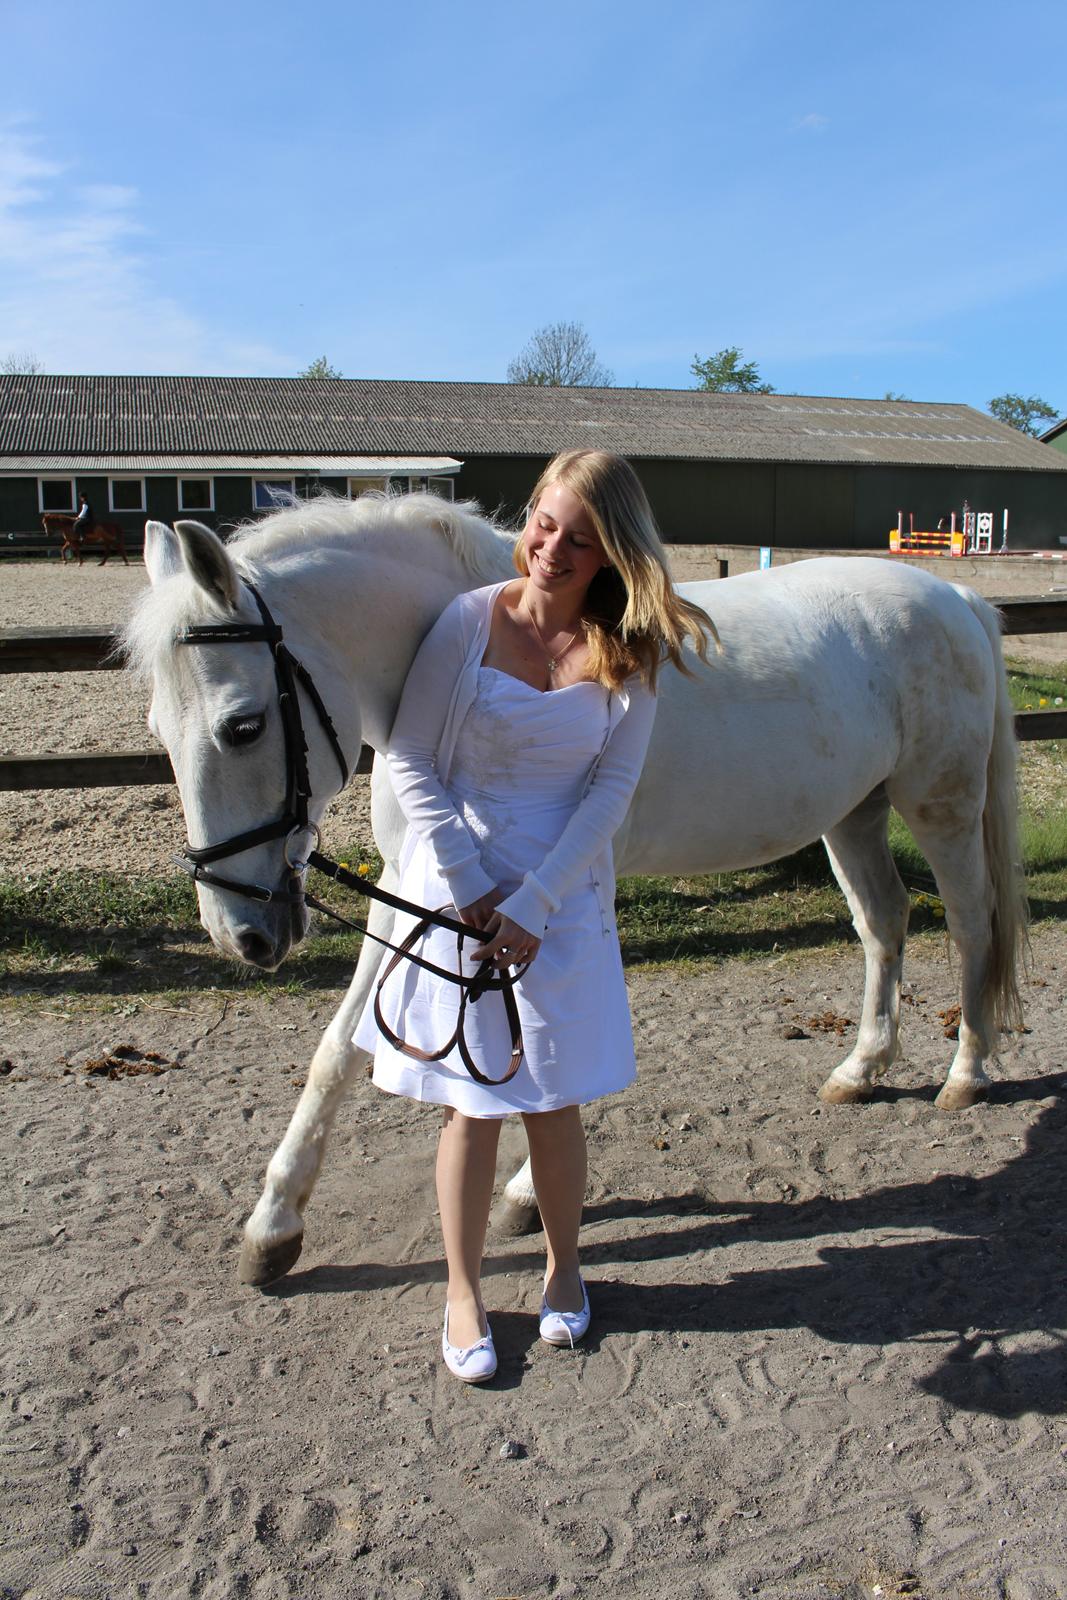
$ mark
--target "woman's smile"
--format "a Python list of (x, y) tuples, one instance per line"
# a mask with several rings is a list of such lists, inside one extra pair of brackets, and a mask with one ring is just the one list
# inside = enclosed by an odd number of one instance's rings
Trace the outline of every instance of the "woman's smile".
[(535, 585), (555, 589), (572, 586), (583, 594), (605, 560), (603, 546), (587, 509), (576, 495), (559, 481), (553, 483), (542, 493), (527, 523), (523, 536), (527, 567)]

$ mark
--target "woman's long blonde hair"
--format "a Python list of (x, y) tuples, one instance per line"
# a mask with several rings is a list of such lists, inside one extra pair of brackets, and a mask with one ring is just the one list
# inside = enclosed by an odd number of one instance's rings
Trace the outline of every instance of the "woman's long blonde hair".
[[(636, 671), (654, 690), (660, 666), (666, 659), (687, 676), (693, 673), (682, 652), (688, 638), (702, 660), (707, 661), (709, 636), (722, 651), (716, 627), (704, 610), (678, 596), (672, 585), (663, 544), (645, 491), (631, 465), (621, 456), (597, 449), (576, 449), (559, 453), (547, 464), (530, 497), (526, 518), (534, 513), (542, 494), (554, 483), (561, 483), (581, 501), (595, 528), (610, 564), (599, 571), (589, 586), (581, 620), (588, 650), (590, 678), (614, 690)], [(529, 576), (522, 539), (516, 543), (514, 561), (520, 575)]]

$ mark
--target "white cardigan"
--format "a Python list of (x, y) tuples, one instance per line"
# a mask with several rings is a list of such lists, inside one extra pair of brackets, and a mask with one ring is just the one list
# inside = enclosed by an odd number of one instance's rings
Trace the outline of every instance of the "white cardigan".
[[(393, 788), (410, 828), (428, 845), (458, 909), (497, 887), (482, 867), (477, 846), (445, 790), (458, 733), (475, 697), (478, 671), (487, 645), (495, 601), (506, 584), (499, 583), (458, 596), (450, 603), (423, 642), (408, 675), (389, 742), (387, 758)], [(656, 710), (656, 698), (636, 675), (621, 689), (608, 694), (608, 729), (577, 806), (555, 846), (498, 909), (533, 935), (542, 938), (549, 918), (591, 869), (605, 927), (612, 926), (615, 887), (611, 840), (624, 819), (642, 768)]]

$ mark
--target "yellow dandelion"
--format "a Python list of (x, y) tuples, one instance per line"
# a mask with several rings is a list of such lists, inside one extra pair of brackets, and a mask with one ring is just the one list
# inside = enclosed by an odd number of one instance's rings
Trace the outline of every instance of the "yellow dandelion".
[(1049, 704), (1047, 698), (1043, 697), (1039, 699), (1039, 707), (1045, 707)]
[(370, 870), (369, 866), (361, 862), (357, 869), (358, 876), (365, 877), (369, 876)]

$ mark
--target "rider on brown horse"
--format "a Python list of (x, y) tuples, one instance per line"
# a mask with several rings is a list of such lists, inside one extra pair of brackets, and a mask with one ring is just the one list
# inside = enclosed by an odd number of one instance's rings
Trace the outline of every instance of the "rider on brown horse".
[(95, 519), (86, 495), (82, 493), (79, 497), (79, 510), (74, 520), (72, 532), (79, 540), (85, 537), (92, 529), (95, 523)]

